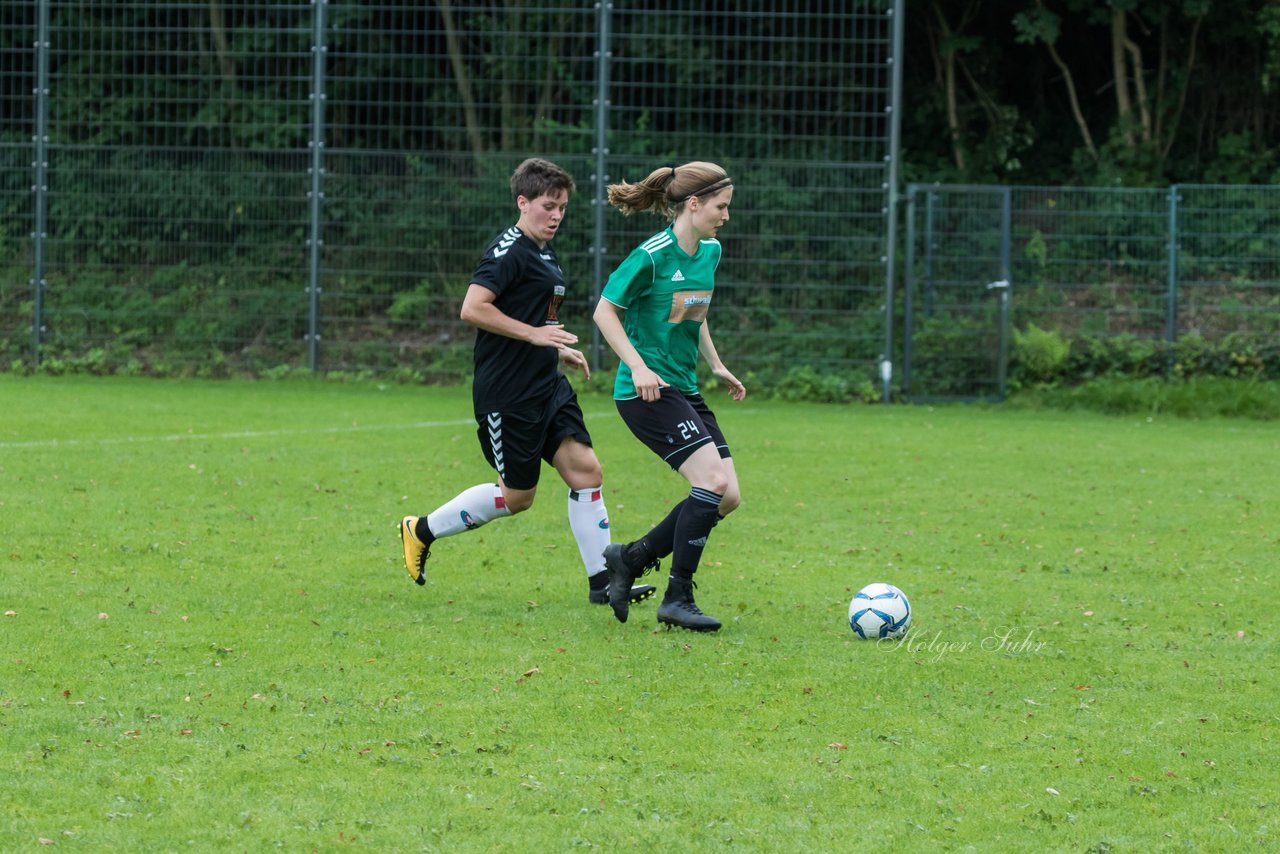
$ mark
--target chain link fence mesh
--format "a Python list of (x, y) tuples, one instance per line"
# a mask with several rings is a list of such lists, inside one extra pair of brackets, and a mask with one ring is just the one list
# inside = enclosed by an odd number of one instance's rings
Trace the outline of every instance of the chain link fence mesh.
[(488, 240), (516, 219), (506, 181), (517, 162), (533, 154), (560, 161), (579, 181), (557, 249), (571, 284), (564, 319), (588, 343), (597, 366), (612, 367), (610, 353), (591, 337), (590, 309), (609, 270), (662, 222), (602, 208), (603, 186), (688, 159), (711, 159), (726, 165), (737, 185), (712, 323), (722, 355), (734, 371), (785, 388), (875, 399), (881, 357), (894, 363), (899, 389), (924, 395), (999, 396), (1011, 348), (1032, 325), (1083, 340), (1238, 340), (1246, 362), (1280, 348), (1276, 188), (1187, 186), (1155, 189), (915, 186), (906, 193), (903, 281), (890, 284), (893, 23), (902, 0), (558, 3), (210, 0), (206, 2), (9, 0), (0, 11), (0, 366), (219, 377), (312, 368), (429, 381), (460, 381), (470, 373), (472, 331), (456, 317), (471, 272)]
[[(1204, 369), (1226, 376), (1265, 376), (1280, 357), (1280, 190), (1272, 187), (1185, 185), (1153, 189), (917, 185), (908, 189), (904, 322), (906, 328), (904, 388), (911, 398), (999, 398), (1007, 391), (1000, 378), (1002, 341), (1017, 359), (1018, 339), (1048, 330), (1076, 348), (1060, 355), (1086, 363), (1077, 373), (1192, 374)], [(1026, 346), (1047, 342), (1043, 335)], [(990, 286), (1004, 280), (1008, 289)]]
[[(3, 357), (71, 369), (213, 375), (310, 367), (451, 381), (469, 374), (472, 333), (456, 316), (470, 274), (489, 239), (516, 220), (507, 178), (525, 156), (547, 156), (571, 170), (579, 184), (557, 247), (571, 285), (565, 320), (589, 341), (589, 309), (607, 273), (639, 239), (664, 225), (596, 209), (606, 182), (637, 179), (659, 165), (706, 158), (726, 165), (738, 186), (714, 321), (722, 353), (737, 372), (773, 375), (804, 361), (868, 382), (883, 338), (893, 2), (620, 2), (599, 4), (466, 2), (158, 2), (154, 0), (14, 0), (0, 14), (0, 83), (5, 109), (0, 127), (0, 199), (8, 229), (3, 246)], [(47, 108), (48, 190), (30, 188), (38, 109)], [(34, 197), (47, 204), (47, 228), (33, 240)], [(49, 64), (48, 92), (33, 91), (39, 62)]]

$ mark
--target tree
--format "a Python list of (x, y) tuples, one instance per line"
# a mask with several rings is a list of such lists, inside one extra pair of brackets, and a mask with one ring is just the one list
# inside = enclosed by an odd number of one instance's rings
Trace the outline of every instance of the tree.
[[(1099, 53), (1109, 58), (1110, 79), (1104, 85), (1114, 93), (1114, 115), (1105, 123), (1096, 113), (1090, 117), (1120, 143), (1122, 159), (1129, 162), (1150, 161), (1152, 178), (1163, 175), (1165, 163), (1173, 146), (1191, 87), (1201, 26), (1210, 8), (1208, 0), (1112, 0), (1105, 7), (1085, 0), (1066, 0), (1062, 11), (1084, 25), (1076, 29), (1090, 39), (1100, 39), (1105, 31), (1106, 51), (1073, 49), (1072, 62), (1095, 65)], [(1073, 115), (1086, 151), (1095, 163), (1101, 156), (1076, 87), (1076, 74), (1059, 49), (1063, 41), (1062, 15), (1049, 9), (1043, 0), (1036, 0), (1032, 6), (1014, 16), (1013, 23), (1022, 43), (1043, 45), (1062, 76)], [(1152, 54), (1155, 68), (1149, 69)]]

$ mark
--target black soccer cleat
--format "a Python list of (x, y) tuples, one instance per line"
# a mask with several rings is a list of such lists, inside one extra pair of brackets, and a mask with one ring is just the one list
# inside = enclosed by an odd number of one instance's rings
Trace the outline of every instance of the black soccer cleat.
[(609, 544), (603, 551), (604, 561), (610, 576), (606, 589), (607, 599), (617, 619), (623, 623), (627, 622), (630, 601), (625, 592), (630, 590), (635, 577), (626, 564), (623, 544)]
[[(616, 618), (623, 623), (627, 621), (629, 606), (632, 602), (641, 601), (635, 597), (636, 590), (643, 590), (651, 585), (643, 585), (638, 588), (633, 586), (635, 579), (659, 567), (658, 560), (649, 556), (642, 541), (625, 545), (612, 543), (604, 548), (603, 555), (609, 578), (607, 588), (608, 601), (614, 612)], [(648, 598), (654, 592), (650, 589), (642, 598)]]
[[(656, 593), (656, 587), (647, 584), (630, 587), (629, 604), (637, 604), (650, 598)], [(589, 590), (589, 603), (597, 605), (606, 605), (610, 603), (607, 585)]]
[(657, 619), (660, 624), (702, 632), (713, 632), (721, 629), (721, 622), (715, 618), (703, 613), (694, 602), (693, 593), (694, 584), (691, 580), (686, 582), (673, 578), (670, 582), (666, 595), (657, 612)]

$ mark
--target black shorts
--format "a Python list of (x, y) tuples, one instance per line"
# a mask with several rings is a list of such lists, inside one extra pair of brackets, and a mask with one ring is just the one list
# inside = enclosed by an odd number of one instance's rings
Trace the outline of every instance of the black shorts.
[(669, 386), (661, 389), (660, 399), (650, 403), (638, 397), (624, 400), (615, 400), (616, 407), (631, 432), (646, 446), (676, 470), (703, 444), (713, 443), (722, 458), (730, 458), (730, 450), (712, 412), (701, 395), (689, 395)]
[(550, 464), (565, 438), (571, 438), (590, 446), (591, 440), (573, 388), (565, 377), (560, 376), (551, 396), (541, 404), (519, 410), (476, 413), (478, 427), (477, 434), (485, 457), (507, 487), (520, 490), (532, 489), (538, 485), (543, 460)]

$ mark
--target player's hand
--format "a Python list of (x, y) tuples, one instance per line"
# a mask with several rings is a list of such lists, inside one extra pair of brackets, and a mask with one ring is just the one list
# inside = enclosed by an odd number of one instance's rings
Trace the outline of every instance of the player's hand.
[(645, 367), (632, 371), (633, 383), (641, 399), (646, 402), (655, 402), (661, 397), (661, 389), (670, 385), (650, 369)]
[(561, 326), (556, 325), (531, 327), (532, 331), (528, 339), (531, 344), (538, 346), (561, 348), (578, 343), (578, 337)]
[(739, 401), (745, 398), (747, 392), (744, 385), (730, 372), (722, 366), (718, 370), (713, 370), (713, 374), (720, 380), (726, 384), (729, 394), (733, 400)]
[(567, 347), (561, 347), (559, 350), (559, 357), (561, 362), (566, 365), (571, 367), (575, 367), (581, 370), (585, 381), (590, 380), (590, 371), (588, 362), (583, 353), (577, 350)]

